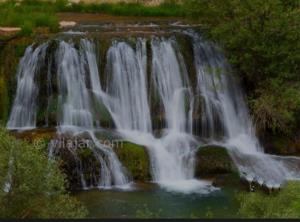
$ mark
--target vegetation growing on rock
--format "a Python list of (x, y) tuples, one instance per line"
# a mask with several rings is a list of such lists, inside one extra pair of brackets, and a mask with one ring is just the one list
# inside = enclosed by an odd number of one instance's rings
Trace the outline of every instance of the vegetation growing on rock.
[(224, 147), (216, 146), (205, 146), (199, 148), (196, 154), (196, 175), (199, 176), (217, 174), (223, 174), (232, 173), (236, 170), (233, 161), (232, 161), (230, 156), (227, 151)]
[[(262, 1), (258, 0), (216, 1), (207, 0), (169, 1), (156, 6), (147, 6), (138, 3), (98, 4), (91, 4), (75, 3), (70, 6), (66, 0), (58, 0), (53, 3), (31, 0), (22, 2), (20, 6), (12, 0), (1, 4), (1, 14), (0, 25), (17, 25), (23, 27), (25, 34), (34, 27), (47, 26), (53, 31), (57, 30), (58, 19), (55, 13), (60, 12), (80, 12), (103, 13), (115, 15), (148, 16), (176, 16), (189, 18), (200, 22), (203, 33), (220, 44), (224, 49), (227, 57), (233, 66), (235, 72), (242, 81), (247, 93), (248, 101), (258, 129), (261, 136), (266, 136), (266, 134), (279, 135), (283, 134), (291, 138), (299, 131), (299, 119), (297, 114), (300, 109), (300, 87), (298, 74), (299, 70), (299, 25), (299, 0), (286, 1), (282, 0), (272, 0)], [(7, 92), (11, 88), (4, 85), (5, 80), (0, 76), (0, 82), (1, 104), (10, 104)], [(2, 115), (7, 117), (7, 110), (3, 110)]]
[(48, 159), (47, 155), (45, 154), (43, 144), (36, 142), (34, 146), (27, 143), (16, 139), (9, 135), (5, 130), (1, 129), (0, 134), (0, 183), (2, 188), (0, 190), (0, 218), (79, 218), (84, 217), (87, 213), (85, 208), (75, 199), (69, 196), (64, 187), (66, 182), (64, 175), (60, 172), (56, 162)]
[(300, 185), (299, 182), (289, 182), (285, 188), (281, 191), (277, 193), (270, 195), (260, 192), (255, 192), (245, 193), (247, 192), (238, 193), (236, 197), (240, 204), (240, 207), (238, 213), (239, 217), (244, 218), (261, 218), (259, 219), (268, 218), (300, 218), (300, 194), (299, 190)]
[(242, 81), (244, 85), (248, 96), (248, 100), (257, 126), (261, 133), (269, 133), (290, 135), (296, 128), (298, 131), (299, 120), (298, 115), (300, 107), (300, 100), (299, 67), (300, 16), (299, 11), (300, 5), (298, 0), (285, 1), (283, 0), (268, 0), (264, 1), (256, 0), (216, 1), (206, 0), (202, 1), (192, 0), (187, 2), (187, 13), (200, 21), (207, 29), (206, 34), (224, 47), (227, 57), (233, 66), (236, 73)]
[(150, 169), (150, 163), (148, 154), (145, 147), (132, 143), (125, 141), (127, 142), (122, 142), (119, 146), (114, 148), (115, 151), (119, 159), (124, 166), (131, 174), (134, 180), (143, 182), (151, 180)]
[(221, 187), (225, 186), (236, 187), (240, 187), (240, 179), (238, 171), (228, 152), (224, 147), (211, 145), (207, 146), (199, 147), (196, 153), (196, 157), (195, 176), (202, 178), (211, 178), (214, 186)]

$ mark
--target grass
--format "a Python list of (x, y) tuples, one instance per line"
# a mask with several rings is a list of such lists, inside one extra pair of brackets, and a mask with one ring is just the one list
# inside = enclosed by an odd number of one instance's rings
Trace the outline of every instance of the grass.
[(49, 3), (38, 3), (34, 1), (26, 1), (23, 3), (19, 4), (14, 1), (8, 1), (0, 4), (0, 26), (18, 26), (22, 28), (22, 35), (30, 35), (35, 27), (49, 27), (50, 31), (54, 32), (58, 30), (58, 19), (55, 13), (55, 8)]
[(266, 218), (270, 219), (271, 218), (275, 219), (282, 218), (300, 218), (300, 193), (299, 189), (300, 187), (300, 183), (296, 181), (291, 181), (279, 192), (269, 195), (259, 191), (255, 192), (247, 193), (246, 192), (238, 193), (236, 197), (240, 205), (238, 212), (238, 216), (241, 218), (257, 218), (262, 219)]
[(58, 31), (59, 25), (59, 21), (56, 13), (61, 12), (97, 13), (125, 16), (185, 16), (185, 11), (183, 6), (178, 4), (173, 0), (170, 0), (157, 6), (148, 6), (138, 3), (106, 3), (96, 4), (94, 3), (90, 4), (79, 2), (81, 3), (68, 4), (67, 0), (57, 0), (54, 2), (43, 2), (36, 0), (25, 0), (21, 3), (17, 3), (15, 0), (2, 3), (0, 3), (0, 26), (17, 26), (22, 28), (21, 35), (31, 35), (34, 29), (38, 27), (48, 27), (52, 33)]
[(172, 1), (164, 3), (157, 6), (146, 6), (142, 4), (138, 3), (122, 3), (112, 4), (108, 3), (96, 4), (88, 4), (82, 3), (74, 4), (68, 7), (61, 8), (61, 11), (69, 12), (102, 13), (113, 15), (130, 16), (184, 16), (185, 12), (182, 6)]

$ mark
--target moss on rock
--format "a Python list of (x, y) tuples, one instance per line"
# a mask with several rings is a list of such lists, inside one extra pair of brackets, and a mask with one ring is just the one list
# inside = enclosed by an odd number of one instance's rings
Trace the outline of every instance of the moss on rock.
[(211, 178), (213, 186), (222, 187), (226, 186), (235, 187), (239, 187), (241, 186), (239, 173), (235, 165), (226, 149), (224, 147), (211, 145), (212, 146), (204, 146), (199, 148), (196, 154), (196, 177), (204, 177)]
[(145, 147), (132, 143), (126, 141), (121, 143), (123, 144), (119, 146), (114, 148), (115, 151), (119, 159), (126, 169), (130, 172), (132, 176), (135, 181), (148, 181), (151, 179), (150, 170), (150, 163), (148, 154)]
[(224, 147), (216, 146), (205, 146), (199, 148), (196, 154), (196, 176), (204, 176), (216, 174), (226, 174), (236, 172), (236, 169), (234, 164), (230, 156), (227, 151)]

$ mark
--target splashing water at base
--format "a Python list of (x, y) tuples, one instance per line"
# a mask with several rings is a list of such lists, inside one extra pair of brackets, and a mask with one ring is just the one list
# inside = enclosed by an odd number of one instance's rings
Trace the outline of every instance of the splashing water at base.
[[(151, 124), (150, 109), (148, 104), (147, 87), (147, 72), (145, 63), (147, 54), (145, 44), (145, 40), (139, 39), (137, 43), (136, 52), (127, 44), (123, 42), (116, 43), (109, 49), (107, 58), (109, 66), (107, 67), (107, 71), (112, 77), (111, 85), (108, 86), (107, 93), (102, 93), (102, 97), (113, 118), (118, 130), (124, 137), (130, 141), (147, 147), (148, 151), (150, 155), (153, 181), (159, 184), (167, 190), (186, 193), (199, 192), (207, 192), (213, 188), (208, 182), (204, 182), (194, 179), (194, 153), (197, 147), (198, 143), (193, 136), (187, 133), (189, 112), (184, 109), (185, 99), (184, 93), (188, 88), (186, 72), (183, 60), (177, 60), (183, 58), (176, 49), (175, 42), (170, 40), (158, 39), (153, 40), (151, 44), (152, 48), (153, 79), (155, 87), (158, 91), (164, 107), (168, 126), (164, 135), (160, 138), (155, 138), (153, 134)], [(184, 75), (182, 75), (182, 69), (184, 69)]]
[[(61, 41), (57, 50), (58, 81), (59, 91), (59, 103), (61, 107), (62, 113), (58, 130), (58, 134), (70, 133), (73, 137), (82, 134), (87, 135), (93, 142), (94, 147), (90, 148), (94, 156), (99, 163), (100, 167), (100, 174), (94, 176), (97, 176), (97, 187), (100, 188), (107, 189), (115, 187), (120, 188), (129, 189), (129, 185), (130, 181), (126, 171), (111, 148), (100, 143), (93, 130), (94, 126), (94, 119), (91, 104), (91, 98), (88, 92), (86, 77), (89, 76), (92, 90), (96, 92), (101, 90), (99, 76), (95, 54), (95, 48), (92, 42), (85, 39), (80, 41), (80, 47), (78, 51), (73, 44)], [(81, 179), (81, 184), (84, 189), (88, 189), (83, 173), (80, 160), (74, 152), (71, 152), (76, 160), (78, 167), (77, 171)], [(87, 69), (83, 66), (87, 65)]]
[(300, 158), (294, 157), (294, 163), (288, 162), (289, 158), (269, 155), (263, 153), (263, 149), (256, 137), (254, 131), (249, 114), (240, 89), (234, 78), (229, 75), (230, 68), (226, 62), (226, 60), (216, 47), (209, 43), (205, 42), (196, 34), (191, 34), (193, 39), (195, 64), (198, 75), (198, 89), (204, 100), (204, 114), (202, 118), (202, 130), (203, 136), (207, 137), (212, 143), (218, 143), (228, 148), (231, 156), (238, 168), (242, 176), (251, 183), (254, 181), (269, 187), (280, 187), (288, 179), (296, 179), (300, 178), (300, 173), (299, 169)]

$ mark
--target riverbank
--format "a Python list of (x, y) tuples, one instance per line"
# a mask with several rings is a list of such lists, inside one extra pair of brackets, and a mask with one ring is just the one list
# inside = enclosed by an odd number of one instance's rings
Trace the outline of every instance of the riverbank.
[(57, 32), (59, 29), (59, 19), (57, 13), (65, 12), (90, 13), (104, 14), (120, 16), (161, 16), (168, 17), (173, 16), (180, 17), (184, 16), (184, 7), (174, 2), (170, 3), (162, 1), (154, 5), (150, 4), (151, 5), (140, 3), (102, 3), (82, 3), (84, 2), (70, 4), (66, 1), (57, 1), (53, 2), (43, 1), (18, 2), (11, 1), (0, 3), (0, 13), (1, 15), (0, 26), (8, 26), (21, 28), (20, 35), (31, 35), (36, 27), (47, 27), (52, 32)]

